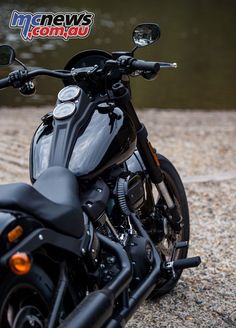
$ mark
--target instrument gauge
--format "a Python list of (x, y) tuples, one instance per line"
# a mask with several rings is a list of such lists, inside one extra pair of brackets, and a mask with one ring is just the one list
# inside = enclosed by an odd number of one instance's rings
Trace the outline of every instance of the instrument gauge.
[(60, 119), (64, 119), (69, 117), (74, 114), (76, 107), (74, 103), (72, 102), (65, 102), (67, 103), (63, 103), (59, 104), (54, 108), (53, 113), (54, 118), (60, 120)]
[(75, 85), (71, 85), (64, 87), (58, 94), (58, 100), (61, 102), (72, 101), (76, 99), (79, 95), (81, 91), (81, 88)]

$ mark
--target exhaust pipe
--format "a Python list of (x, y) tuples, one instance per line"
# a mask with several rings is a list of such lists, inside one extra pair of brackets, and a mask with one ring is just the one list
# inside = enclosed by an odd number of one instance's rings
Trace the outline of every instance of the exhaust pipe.
[(130, 261), (127, 254), (123, 248), (120, 244), (114, 242), (103, 235), (99, 233), (96, 234), (104, 248), (110, 251), (116, 255), (120, 263), (121, 270), (117, 276), (113, 279), (102, 289), (98, 291), (94, 291), (84, 298), (84, 299), (72, 312), (63, 322), (58, 328), (99, 328), (103, 327), (106, 322), (112, 317), (114, 304), (114, 300), (125, 290), (126, 290), (132, 278), (132, 271)]
[(87, 296), (63, 322), (58, 328), (95, 328), (102, 327), (105, 323), (111, 316), (113, 311), (113, 296), (108, 292), (104, 290), (100, 290), (102, 291), (97, 291), (93, 292)]
[(154, 258), (154, 265), (153, 269), (149, 274), (142, 282), (142, 283), (129, 297), (125, 297), (123, 306), (117, 313), (113, 313), (114, 302), (121, 293), (125, 292), (132, 278), (132, 273), (129, 259), (126, 253), (120, 244), (115, 243), (106, 237), (98, 233), (97, 235), (104, 248), (108, 249), (116, 254), (120, 262), (121, 270), (119, 274), (101, 290), (92, 293), (86, 297), (59, 327), (60, 328), (118, 328), (123, 327), (143, 300), (145, 300), (154, 288), (161, 271), (161, 261), (159, 256), (147, 233), (143, 228), (141, 222), (136, 217), (131, 215), (132, 222), (141, 235), (149, 240), (153, 248)]

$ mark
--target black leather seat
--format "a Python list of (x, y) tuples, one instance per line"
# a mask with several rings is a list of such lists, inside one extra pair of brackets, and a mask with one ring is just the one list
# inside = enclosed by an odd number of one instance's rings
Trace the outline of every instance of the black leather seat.
[(0, 208), (16, 210), (28, 213), (54, 228), (64, 233), (80, 238), (84, 231), (84, 225), (82, 209), (80, 204), (78, 183), (76, 178), (68, 169), (61, 167), (51, 167), (44, 171), (33, 186), (23, 183), (18, 183), (2, 185), (0, 187)]

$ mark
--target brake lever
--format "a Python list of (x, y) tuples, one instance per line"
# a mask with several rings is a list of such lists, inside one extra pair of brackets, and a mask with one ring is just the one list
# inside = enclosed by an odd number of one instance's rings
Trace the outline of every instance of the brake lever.
[(178, 66), (178, 64), (174, 62), (175, 63), (160, 62), (158, 62), (160, 66), (160, 68), (177, 68)]

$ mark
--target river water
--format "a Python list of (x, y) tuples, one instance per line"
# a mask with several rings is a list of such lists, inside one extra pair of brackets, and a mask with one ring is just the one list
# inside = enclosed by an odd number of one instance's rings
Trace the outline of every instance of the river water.
[[(133, 47), (131, 37), (133, 28), (140, 22), (156, 22), (160, 25), (162, 34), (159, 42), (151, 46), (136, 51), (136, 57), (141, 59), (178, 62), (178, 70), (162, 70), (155, 81), (150, 82), (140, 78), (132, 78), (133, 96), (135, 106), (139, 108), (149, 107), (168, 108), (231, 109), (236, 109), (236, 59), (236, 0), (183, 0), (115, 1), (99, 1), (91, 0), (85, 1), (63, 0), (53, 1), (49, 0), (33, 1), (28, 0), (14, 1), (10, 0), (5, 2), (0, 1), (0, 43), (6, 43), (11, 45), (15, 48), (18, 58), (28, 65), (34, 67), (62, 68), (72, 55), (86, 49), (100, 49), (108, 51), (129, 50)], [(78, 12), (85, 9), (95, 13), (95, 23), (90, 35), (87, 39), (66, 41), (60, 40), (35, 40), (27, 43), (20, 38), (19, 30), (11, 30), (8, 26), (12, 10), (32, 12), (42, 11), (59, 12)], [(62, 87), (61, 82), (53, 79), (40, 77), (37, 83), (37, 94), (33, 97), (27, 98), (20, 96), (18, 91), (12, 89), (1, 91), (0, 96), (1, 106), (46, 105), (54, 105), (58, 90)], [(1, 78), (9, 72), (9, 68), (1, 68), (0, 73)]]

